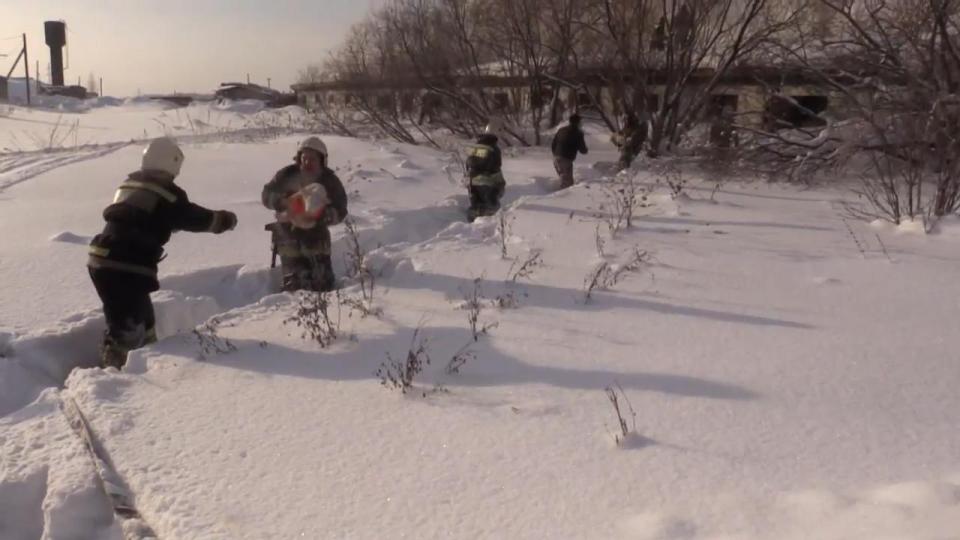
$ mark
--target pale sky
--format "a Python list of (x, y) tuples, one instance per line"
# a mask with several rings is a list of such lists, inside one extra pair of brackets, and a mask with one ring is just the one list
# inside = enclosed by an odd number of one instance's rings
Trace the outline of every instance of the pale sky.
[[(22, 41), (20, 34), (26, 32), (31, 76), (39, 59), (42, 81), (48, 82), (49, 49), (44, 43), (43, 22), (47, 20), (64, 20), (67, 25), (67, 50), (65, 54), (65, 83), (86, 85), (90, 73), (102, 78), (106, 95), (122, 97), (143, 93), (190, 92), (211, 93), (221, 82), (245, 81), (249, 72), (250, 82), (266, 85), (269, 76), (271, 87), (288, 91), (301, 67), (324, 60), (328, 51), (342, 41), (350, 25), (361, 20), (371, 7), (384, 4), (380, 0), (0, 0), (0, 55), (0, 76), (5, 75), (19, 51)], [(12, 76), (23, 77), (22, 61)]]

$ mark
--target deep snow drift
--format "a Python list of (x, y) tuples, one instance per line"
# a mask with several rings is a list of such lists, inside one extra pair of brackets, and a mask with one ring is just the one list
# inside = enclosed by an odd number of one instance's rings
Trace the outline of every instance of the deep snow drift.
[[(848, 193), (840, 187), (802, 190), (734, 178), (719, 188), (692, 175), (676, 197), (641, 165), (637, 181), (653, 191), (629, 228), (609, 233), (611, 178), (602, 171), (615, 155), (600, 133), (589, 141), (591, 153), (576, 163), (577, 186), (554, 193), (552, 165), (544, 149), (507, 151), (505, 217), (463, 223), (466, 198), (451, 156), (427, 148), (326, 136), (334, 166), (349, 192), (351, 217), (377, 277), (373, 301), (383, 314), (366, 317), (341, 306), (338, 339), (323, 349), (289, 321), (299, 299), (276, 291), (264, 225), (271, 217), (258, 203), (261, 184), (290, 159), (299, 136), (252, 129), (255, 114), (199, 106), (177, 112), (151, 104), (129, 103), (68, 116), (97, 134), (94, 142), (50, 152), (33, 147), (0, 154), (0, 224), (7, 233), (0, 252), (0, 538), (120, 538), (88, 457), (60, 410), (64, 398), (77, 401), (148, 523), (164, 538), (340, 538), (941, 539), (960, 535), (960, 373), (953, 327), (960, 314), (960, 237), (955, 219), (933, 235), (846, 220), (837, 209)], [(101, 228), (100, 212), (125, 174), (137, 166), (141, 138), (165, 131), (179, 114), (187, 159), (179, 182), (197, 203), (238, 213), (239, 229), (221, 236), (179, 233), (169, 245), (155, 296), (161, 342), (133, 353), (123, 373), (92, 368), (103, 322), (84, 267), (86, 241)], [(383, 385), (375, 372), (421, 345), (431, 361), (406, 396)], [(585, 282), (605, 261), (615, 272), (639, 249), (649, 254), (637, 270), (586, 299)], [(604, 389), (617, 384), (637, 416), (626, 444), (613, 442), (619, 424)], [(1, 133), (24, 140), (25, 119), (57, 122), (55, 112), (16, 110), (0, 119)], [(358, 298), (359, 286), (347, 273), (348, 238), (338, 225), (334, 249), (345, 298)], [(199, 136), (186, 122), (206, 115), (238, 115), (235, 123)], [(469, 300), (475, 293), (480, 307), (476, 341), (469, 326)], [(453, 355), (467, 351), (458, 374), (444, 370)], [(537, 252), (541, 256), (526, 276), (515, 272)]]

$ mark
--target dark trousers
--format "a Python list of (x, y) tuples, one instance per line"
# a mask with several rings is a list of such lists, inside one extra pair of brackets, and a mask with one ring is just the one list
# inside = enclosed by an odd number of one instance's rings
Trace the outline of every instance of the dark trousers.
[(102, 304), (107, 327), (101, 347), (101, 367), (113, 366), (119, 369), (125, 364), (127, 352), (156, 341), (155, 316), (150, 297), (153, 287), (140, 276), (116, 270), (99, 268), (88, 268), (89, 274)]
[(483, 216), (492, 215), (499, 210), (502, 193), (502, 189), (496, 186), (484, 185), (473, 185), (469, 187), (470, 203), (470, 208), (468, 213), (471, 220), (478, 216)]
[(574, 185), (573, 168), (574, 161), (560, 156), (554, 156), (554, 167), (559, 176), (561, 182), (560, 189), (568, 188)]
[(329, 291), (333, 290), (336, 282), (330, 255), (319, 254), (312, 256), (281, 256), (282, 290), (291, 292), (298, 290)]
[(619, 170), (624, 170), (629, 168), (634, 160), (640, 152), (645, 139), (634, 136), (637, 138), (632, 138), (627, 140), (620, 150), (618, 165)]
[(286, 223), (276, 223), (268, 226), (272, 233), (272, 242), (280, 258), (282, 279), (282, 290), (290, 292), (298, 290), (329, 291), (334, 290), (336, 282), (330, 254), (331, 246), (330, 233), (326, 226), (319, 225), (311, 229), (297, 229)]

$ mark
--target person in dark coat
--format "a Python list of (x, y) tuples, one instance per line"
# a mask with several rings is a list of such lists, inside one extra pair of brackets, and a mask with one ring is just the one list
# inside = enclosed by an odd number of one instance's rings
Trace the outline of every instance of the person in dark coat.
[(568, 125), (558, 130), (553, 139), (551, 145), (555, 168), (561, 180), (561, 189), (570, 187), (574, 184), (573, 171), (573, 165), (578, 153), (587, 154), (588, 150), (586, 146), (584, 134), (580, 127), (581, 117), (574, 113), (569, 119)]
[(89, 247), (88, 272), (103, 306), (107, 328), (102, 342), (100, 361), (101, 367), (123, 368), (129, 351), (156, 341), (155, 316), (149, 293), (159, 289), (158, 263), (164, 256), (163, 247), (175, 231), (224, 233), (237, 225), (236, 214), (223, 210), (213, 211), (190, 202), (185, 191), (174, 183), (184, 160), (183, 152), (172, 139), (164, 137), (153, 140), (143, 152), (141, 169), (130, 174), (117, 190), (113, 202), (102, 212), (106, 223), (102, 232), (94, 237)]
[(620, 151), (618, 166), (618, 170), (624, 170), (629, 168), (633, 161), (639, 153), (642, 146), (646, 139), (647, 133), (647, 126), (645, 122), (641, 123), (634, 114), (628, 114), (621, 130), (613, 138)]
[(492, 122), (485, 127), (485, 131), (470, 148), (466, 163), (469, 180), (470, 207), (468, 211), (468, 217), (471, 222), (478, 216), (488, 216), (496, 213), (500, 207), (500, 201), (505, 191), (506, 184), (502, 172), (502, 154), (498, 145), (497, 126), (496, 122)]
[(262, 202), (265, 207), (276, 212), (276, 222), (268, 226), (272, 233), (272, 242), (281, 261), (283, 291), (305, 290), (328, 291), (335, 289), (336, 280), (332, 264), (330, 226), (341, 223), (347, 216), (347, 195), (339, 177), (327, 166), (328, 154), (326, 146), (319, 137), (309, 137), (300, 144), (293, 164), (280, 169), (262, 190)]

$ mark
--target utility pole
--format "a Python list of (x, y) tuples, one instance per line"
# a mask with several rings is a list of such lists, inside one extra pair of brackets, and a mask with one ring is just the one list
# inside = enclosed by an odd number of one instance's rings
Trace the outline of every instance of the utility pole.
[(37, 81), (38, 88), (38, 90), (40, 85), (41, 81), (39, 66), (39, 60), (35, 60), (35, 77)]
[(248, 72), (246, 75), (246, 78), (247, 84), (250, 84), (250, 76)]
[(26, 81), (26, 92), (27, 104), (29, 107), (31, 103), (30, 92), (30, 84), (29, 67), (29, 63), (27, 53), (27, 44), (26, 35), (27, 34), (23, 33), (23, 49), (25, 69)]
[(271, 88), (271, 79), (269, 76), (267, 79), (268, 84), (268, 88)]
[(104, 96), (103, 91), (103, 79), (101, 76), (99, 79), (99, 87), (100, 93), (99, 91), (99, 96), (102, 97)]

